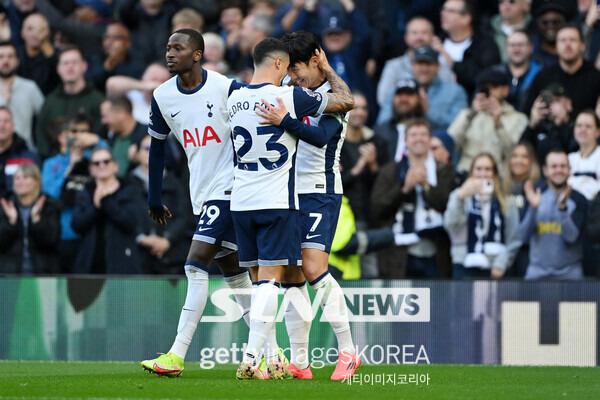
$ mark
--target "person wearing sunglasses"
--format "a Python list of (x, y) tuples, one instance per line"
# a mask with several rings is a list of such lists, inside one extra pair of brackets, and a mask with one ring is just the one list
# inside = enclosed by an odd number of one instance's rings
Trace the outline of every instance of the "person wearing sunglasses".
[(100, 274), (133, 274), (142, 273), (136, 241), (136, 235), (137, 217), (135, 195), (135, 187), (117, 177), (118, 166), (110, 149), (98, 147), (91, 152), (89, 164), (89, 171), (94, 180), (77, 194), (73, 214), (72, 227), (82, 238), (81, 245), (73, 269), (73, 273)]

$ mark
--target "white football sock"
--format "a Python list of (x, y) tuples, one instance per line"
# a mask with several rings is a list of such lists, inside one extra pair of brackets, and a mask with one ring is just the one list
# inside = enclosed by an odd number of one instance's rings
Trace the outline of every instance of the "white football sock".
[(185, 264), (185, 271), (188, 281), (188, 285), (186, 299), (180, 315), (176, 338), (170, 350), (169, 351), (182, 358), (185, 358), (187, 352), (206, 304), (208, 296), (209, 284), (209, 277), (206, 271), (191, 265)]
[(231, 276), (224, 277), (224, 279), (230, 289), (242, 289), (247, 290), (247, 293), (243, 294), (235, 292), (234, 295), (238, 304), (242, 307), (243, 311), (243, 318), (249, 327), (249, 315), (251, 304), (252, 295), (251, 292), (252, 286), (252, 282), (248, 273), (244, 272)]
[(338, 343), (338, 351), (344, 351), (353, 354), (356, 352), (351, 335), (345, 298), (340, 286), (334, 278), (327, 271), (322, 278), (317, 282), (311, 285), (316, 292), (317, 299), (320, 299), (321, 308), (325, 317), (330, 324), (336, 336)]
[(286, 289), (284, 304), (288, 304), (285, 310), (285, 318), (286, 328), (289, 338), (291, 350), (291, 355), (290, 362), (300, 369), (304, 369), (308, 367), (310, 362), (308, 353), (309, 337), (312, 320), (312, 312), (311, 305), (306, 283), (303, 283), (301, 287), (293, 286)]
[(272, 328), (274, 331), (274, 322), (276, 317), (278, 306), (279, 283), (271, 281), (260, 281), (255, 288), (250, 314), (250, 329), (248, 341), (243, 361), (255, 364), (259, 362), (261, 352)]

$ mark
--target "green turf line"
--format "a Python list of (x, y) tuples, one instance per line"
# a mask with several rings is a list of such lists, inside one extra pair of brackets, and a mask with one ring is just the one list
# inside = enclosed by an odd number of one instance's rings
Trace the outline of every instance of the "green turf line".
[[(439, 365), (366, 365), (359, 369), (363, 383), (354, 382), (350, 384), (329, 381), (333, 366), (313, 370), (315, 379), (311, 381), (236, 381), (235, 376), (236, 365), (219, 365), (210, 370), (204, 370), (196, 363), (186, 363), (183, 375), (179, 378), (161, 378), (144, 372), (138, 363), (1, 361), (0, 366), (0, 400), (16, 399), (77, 399), (242, 399), (259, 400), (356, 399), (369, 400), (373, 399), (392, 400), (411, 399), (456, 400), (569, 399), (600, 399), (600, 368), (554, 367), (526, 367)], [(400, 376), (422, 376), (429, 375), (429, 385), (412, 383), (400, 384)], [(396, 376), (396, 385), (389, 382), (392, 376)], [(367, 376), (375, 382), (365, 384)], [(388, 380), (388, 384), (382, 384), (381, 380)]]

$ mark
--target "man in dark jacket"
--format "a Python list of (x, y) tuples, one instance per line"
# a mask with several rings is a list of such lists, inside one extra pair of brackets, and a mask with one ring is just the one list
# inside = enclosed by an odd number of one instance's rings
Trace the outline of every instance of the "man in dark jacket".
[(371, 197), (372, 210), (382, 226), (393, 226), (396, 246), (379, 252), (379, 269), (381, 278), (428, 277), (449, 276), (450, 269), (449, 260), (449, 240), (442, 227), (442, 217), (450, 192), (456, 187), (452, 166), (437, 164), (430, 150), (431, 131), (425, 119), (416, 119), (406, 123), (406, 152), (400, 161), (387, 164), (381, 168), (374, 184)]
[(105, 148), (95, 148), (90, 157), (90, 175), (96, 180), (77, 194), (72, 223), (73, 229), (82, 236), (81, 247), (76, 259), (73, 272), (78, 273), (107, 274), (133, 274), (142, 273), (137, 246), (135, 239), (137, 226), (135, 193), (135, 189), (132, 185), (118, 179), (116, 175), (118, 167), (110, 150)]
[(501, 62), (500, 54), (494, 39), (476, 30), (474, 22), (475, 16), (472, 2), (468, 0), (446, 0), (441, 11), (441, 26), (447, 37), (443, 42), (436, 38), (431, 45), (446, 61), (452, 68), (457, 78), (457, 82), (463, 86), (469, 96), (473, 95), (475, 88), (475, 77), (479, 71)]
[(14, 128), (14, 124), (10, 110), (5, 106), (0, 106), (0, 197), (12, 188), (12, 176), (15, 172), (19, 164), (30, 163), (40, 164), (39, 157), (28, 149), (26, 142), (15, 133)]

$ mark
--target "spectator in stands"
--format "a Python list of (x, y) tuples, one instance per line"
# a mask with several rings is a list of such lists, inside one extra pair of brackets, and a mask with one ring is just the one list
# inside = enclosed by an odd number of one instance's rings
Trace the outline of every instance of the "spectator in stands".
[(378, 253), (380, 278), (431, 277), (447, 276), (450, 268), (443, 268), (445, 259), (447, 265), (449, 244), (442, 228), (442, 218), (450, 192), (454, 189), (454, 176), (451, 166), (437, 164), (430, 150), (431, 133), (428, 122), (422, 118), (409, 121), (406, 125), (406, 148), (404, 156), (399, 162), (391, 162), (382, 167), (373, 186), (371, 201), (373, 212), (382, 226), (393, 226), (396, 246)]
[(503, 71), (509, 76), (509, 93), (506, 99), (516, 110), (523, 112), (526, 99), (527, 91), (533, 80), (542, 67), (539, 63), (531, 58), (533, 50), (528, 34), (524, 31), (518, 30), (510, 34), (506, 40), (506, 49), (507, 61), (496, 68)]
[(426, 100), (419, 92), (418, 84), (411, 79), (397, 81), (393, 99), (393, 114), (392, 119), (374, 128), (376, 134), (386, 141), (390, 160), (400, 161), (405, 148), (405, 122), (409, 119), (419, 117), (423, 117), (425, 108), (423, 104)]
[[(524, 187), (525, 183), (529, 180), (535, 183), (540, 179), (540, 170), (533, 147), (528, 142), (520, 142), (511, 151), (504, 176), (503, 187), (509, 201), (513, 201), (519, 212), (520, 222), (522, 220), (528, 207), (527, 199), (525, 195)], [(522, 243), (512, 265), (506, 272), (505, 276), (512, 277), (523, 278), (525, 274), (526, 269), (529, 264), (529, 243)]]
[(514, 203), (509, 201), (501, 185), (498, 168), (493, 155), (486, 153), (481, 153), (474, 158), (467, 180), (450, 194), (444, 218), (444, 226), (450, 236), (454, 278), (488, 278), (499, 279), (512, 264), (521, 244), (518, 238), (519, 220), (518, 211)]
[(537, 75), (531, 85), (525, 106), (525, 110), (531, 110), (542, 89), (552, 83), (557, 82), (569, 90), (572, 101), (572, 112), (574, 117), (585, 108), (594, 108), (600, 93), (600, 71), (595, 69), (593, 63), (584, 60), (585, 45), (579, 27), (572, 25), (566, 25), (558, 31), (556, 45), (559, 60), (558, 64), (542, 69)]
[(143, 65), (147, 65), (155, 61), (164, 61), (165, 46), (171, 33), (171, 19), (176, 11), (175, 6), (171, 3), (160, 0), (125, 0), (120, 3), (118, 11), (122, 21), (131, 33), (133, 47), (139, 52)]
[(457, 78), (457, 82), (463, 86), (469, 96), (473, 95), (475, 88), (475, 78), (478, 72), (501, 61), (499, 51), (493, 38), (486, 36), (478, 30), (474, 23), (475, 16), (473, 6), (470, 0), (446, 0), (441, 11), (441, 25), (446, 37), (443, 42), (436, 38), (432, 41), (432, 47), (442, 55), (446, 61), (452, 68)]
[(498, 5), (498, 9), (499, 13), (491, 18), (490, 22), (491, 28), (494, 34), (494, 39), (500, 52), (500, 55), (503, 62), (508, 61), (507, 49), (507, 38), (513, 33), (519, 30), (527, 29), (531, 21), (530, 8), (531, 4), (531, 0), (499, 0)]
[(340, 155), (340, 161), (342, 181), (345, 196), (347, 197), (355, 218), (355, 222), (358, 229), (365, 229), (376, 225), (371, 217), (369, 200), (372, 186), (380, 167), (389, 161), (388, 153), (385, 141), (365, 125), (368, 117), (369, 109), (366, 97), (361, 92), (354, 92), (355, 107), (348, 114), (348, 122), (345, 140)]
[(4, 196), (6, 192), (12, 188), (12, 178), (19, 164), (32, 163), (39, 164), (40, 160), (37, 154), (29, 150), (25, 141), (15, 133), (14, 124), (10, 110), (5, 106), (0, 106), (0, 196)]
[(562, 4), (554, 1), (548, 1), (539, 6), (535, 11), (536, 16), (535, 21), (537, 28), (537, 33), (532, 36), (532, 41), (534, 45), (534, 57), (539, 60), (544, 67), (549, 67), (555, 65), (558, 59), (556, 43), (557, 39), (557, 33), (561, 28), (565, 26), (567, 20), (565, 16), (566, 12)]
[(92, 151), (90, 158), (90, 175), (95, 179), (77, 194), (72, 224), (73, 229), (83, 237), (73, 270), (74, 273), (100, 274), (134, 274), (141, 273), (141, 268), (137, 245), (135, 241), (137, 226), (136, 194), (135, 187), (116, 177), (118, 166), (109, 149), (103, 148), (97, 148)]
[(579, 13), (577, 17), (573, 22), (581, 27), (586, 47), (585, 59), (594, 62), (598, 60), (597, 56), (600, 49), (600, 25), (598, 22), (600, 18), (600, 8), (595, 0), (578, 0), (578, 9)]
[(20, 32), (25, 18), (34, 12), (35, 12), (36, 6), (35, 0), (11, 0), (6, 7), (6, 15), (10, 23), (11, 35), (11, 40), (15, 45), (19, 45), (21, 42)]
[(587, 216), (587, 201), (581, 194), (571, 188), (567, 182), (570, 172), (567, 154), (562, 150), (552, 150), (547, 154), (543, 168), (543, 172), (547, 179), (547, 187), (543, 190), (539, 187), (534, 189), (533, 183), (529, 180), (525, 185), (525, 192), (529, 206), (519, 230), (519, 236), (523, 242), (528, 242), (530, 246), (530, 262), (525, 275), (526, 280), (554, 279), (559, 280), (578, 280), (583, 278), (582, 265), (582, 234), (585, 228), (585, 220)]
[(17, 169), (14, 175), (13, 186), (13, 193), (0, 199), (0, 253), (0, 273), (44, 274), (60, 272), (57, 253), (57, 247), (60, 235), (60, 206), (57, 201), (42, 194), (39, 168), (34, 164), (21, 164)]
[(528, 126), (523, 133), (521, 141), (529, 142), (535, 149), (538, 159), (539, 164), (543, 165), (548, 152), (553, 149), (559, 148), (568, 153), (576, 150), (576, 144), (573, 138), (573, 131), (574, 123), (570, 118), (572, 107), (571, 95), (564, 86), (558, 83), (553, 83), (546, 87), (536, 99), (531, 109), (531, 113)]
[[(415, 49), (426, 46), (431, 44), (434, 37), (434, 28), (432, 23), (428, 20), (422, 17), (416, 17), (407, 22), (404, 38), (407, 48), (405, 55), (387, 60), (381, 74), (377, 88), (377, 100), (379, 107), (383, 108), (393, 94), (393, 90), (395, 83), (402, 79), (409, 79), (414, 78), (412, 63)], [(456, 78), (454, 74), (443, 56), (439, 61), (439, 67), (438, 78), (443, 81), (448, 82), (455, 82)], [(378, 118), (378, 122), (382, 122)]]
[[(600, 244), (600, 194), (597, 194), (593, 201), (591, 202), (590, 207), (589, 214), (587, 219), (586, 230), (586, 235), (589, 242), (597, 246)], [(595, 259), (595, 265), (591, 266), (598, 271), (600, 268), (600, 259)]]
[(574, 132), (574, 137), (579, 147), (578, 152), (573, 152), (568, 155), (571, 172), (568, 183), (571, 187), (583, 195), (588, 201), (592, 201), (600, 190), (600, 146), (598, 146), (598, 140), (600, 137), (600, 122), (592, 110), (585, 110), (578, 115), (575, 121)]
[(145, 70), (140, 80), (126, 76), (113, 76), (109, 78), (106, 83), (106, 92), (107, 96), (126, 94), (132, 104), (134, 118), (141, 123), (147, 125), (149, 121), (149, 111), (153, 91), (161, 84), (168, 80), (171, 76), (166, 67), (161, 63), (151, 63)]
[(192, 8), (186, 7), (176, 12), (173, 16), (171, 20), (171, 31), (174, 32), (181, 29), (192, 29), (196, 30), (202, 34), (204, 30), (204, 18), (202, 14)]
[(452, 165), (452, 156), (454, 152), (454, 141), (450, 135), (444, 130), (438, 130), (433, 131), (430, 143), (430, 149), (437, 163), (441, 165)]
[(156, 224), (147, 214), (148, 190), (148, 165), (151, 137), (147, 135), (134, 145), (136, 150), (134, 156), (138, 166), (132, 170), (129, 176), (136, 189), (137, 194), (136, 198), (138, 214), (137, 236), (136, 241), (139, 247), (143, 272), (151, 274), (180, 274), (181, 265), (185, 262), (189, 249), (188, 230), (193, 230), (192, 210), (183, 186), (170, 172), (166, 172), (163, 178), (162, 194), (171, 212), (172, 216), (169, 220), (167, 225)]
[(202, 58), (203, 68), (214, 70), (224, 75), (228, 75), (230, 72), (230, 68), (225, 59), (226, 45), (223, 39), (218, 35), (211, 32), (203, 33), (203, 37), (205, 45), (205, 49)]
[(506, 100), (508, 93), (508, 77), (502, 72), (491, 68), (481, 72), (477, 77), (478, 90), (473, 99), (471, 108), (464, 109), (452, 123), (448, 129), (448, 133), (453, 137), (457, 149), (462, 154), (456, 168), (460, 171), (468, 171), (472, 164), (474, 157), (483, 152), (491, 153), (497, 165), (504, 166), (508, 153), (518, 141), (527, 125), (527, 115), (517, 111)]
[(42, 189), (45, 194), (60, 200), (62, 205), (61, 218), (61, 239), (58, 249), (59, 258), (62, 272), (66, 273), (71, 272), (80, 243), (80, 236), (71, 228), (72, 217), (76, 196), (91, 180), (88, 167), (91, 151), (94, 146), (108, 147), (107, 143), (96, 134), (91, 132), (91, 123), (85, 115), (76, 115), (66, 118), (57, 119), (50, 131), (60, 150), (58, 154), (45, 160), (42, 169)]
[(248, 15), (243, 21), (239, 35), (238, 46), (240, 53), (238, 58), (234, 64), (231, 64), (233, 70), (243, 81), (248, 82), (250, 81), (254, 67), (252, 55), (255, 47), (259, 42), (273, 34), (273, 25), (269, 17), (262, 15)]
[(123, 95), (111, 96), (104, 100), (101, 105), (102, 123), (106, 125), (109, 131), (112, 135), (109, 139), (109, 143), (112, 149), (113, 154), (119, 168), (118, 167), (117, 177), (125, 177), (131, 168), (131, 159), (130, 146), (140, 140), (147, 134), (147, 126), (137, 122), (133, 116), (131, 103), (127, 97)]
[(18, 76), (17, 72), (19, 64), (16, 49), (12, 43), (8, 42), (0, 42), (0, 105), (5, 105), (9, 107), (13, 116), (16, 133), (22, 137), (27, 143), (28, 147), (33, 150), (35, 149), (33, 141), (32, 131), (34, 120), (40, 111), (45, 98), (34, 81)]
[(36, 82), (44, 95), (48, 95), (59, 84), (59, 78), (56, 69), (58, 58), (50, 39), (50, 28), (47, 20), (45, 16), (39, 13), (35, 13), (28, 16), (24, 21), (20, 34), (23, 40), (23, 44), (18, 47), (18, 57), (20, 61), (18, 73), (22, 77), (30, 79)]
[(48, 127), (56, 117), (72, 115), (79, 113), (85, 113), (93, 119), (92, 132), (101, 132), (101, 127), (99, 115), (99, 106), (103, 97), (101, 93), (95, 89), (91, 83), (85, 81), (84, 76), (87, 66), (82, 54), (78, 48), (70, 46), (62, 50), (59, 55), (57, 70), (63, 84), (47, 96), (37, 122), (35, 132), (35, 144), (41, 156), (46, 158), (59, 150), (51, 145), (47, 132)]
[(111, 23), (107, 27), (102, 40), (103, 54), (95, 54), (89, 57), (89, 65), (85, 75), (85, 79), (91, 81), (99, 91), (104, 92), (107, 79), (111, 76), (116, 75), (123, 75), (138, 79), (143, 75), (145, 65), (139, 57), (133, 53), (129, 31), (126, 26), (120, 23)]
[(230, 66), (233, 66), (237, 61), (240, 56), (238, 45), (244, 15), (242, 4), (240, 0), (226, 0), (221, 2), (220, 23), (220, 29), (219, 33), (226, 43), (226, 60)]
[[(420, 89), (419, 90), (421, 96), (427, 100), (422, 103), (428, 108), (424, 109), (427, 118), (431, 124), (433, 129), (447, 129), (460, 111), (468, 107), (468, 98), (463, 88), (458, 83), (442, 81), (439, 77), (439, 73), (440, 67), (438, 53), (429, 46), (425, 46), (414, 49), (411, 64), (412, 70), (412, 74)], [(392, 111), (391, 100), (392, 93), (390, 93), (390, 98), (380, 112), (378, 120), (386, 121), (390, 119)]]

